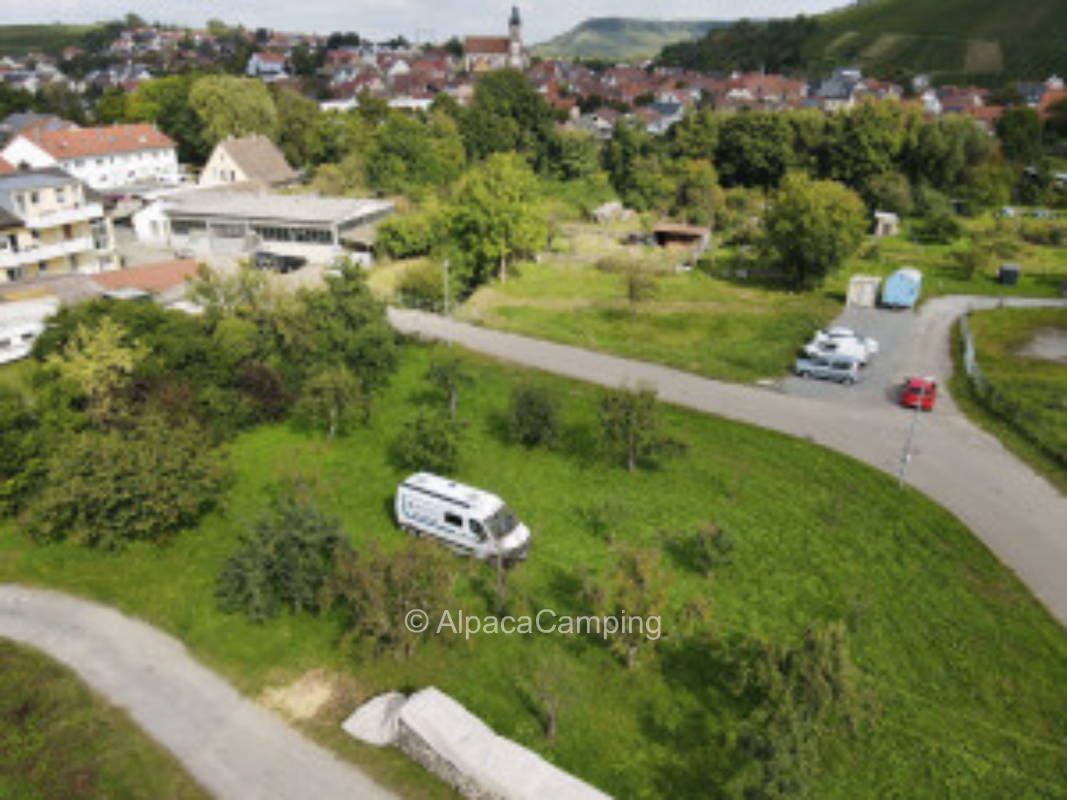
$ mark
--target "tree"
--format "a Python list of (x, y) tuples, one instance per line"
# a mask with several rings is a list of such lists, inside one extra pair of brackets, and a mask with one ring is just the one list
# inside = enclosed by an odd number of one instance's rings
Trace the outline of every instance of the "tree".
[(909, 215), (913, 209), (914, 205), (912, 198), (911, 186), (906, 177), (896, 172), (879, 173), (867, 180), (864, 192), (872, 207), (877, 210), (892, 212), (902, 216)]
[(785, 178), (763, 220), (765, 256), (775, 265), (787, 283), (798, 290), (815, 284), (852, 254), (863, 239), (868, 223), (864, 204), (854, 192), (834, 181), (814, 181), (802, 174), (791, 174)]
[(267, 282), (266, 275), (246, 260), (239, 263), (237, 272), (225, 272), (213, 269), (204, 264), (198, 266), (196, 278), (188, 292), (191, 300), (204, 306), (208, 317), (216, 320), (235, 316), (256, 319), (266, 314), (275, 304), (276, 299)]
[(468, 154), (472, 160), (481, 160), (495, 153), (521, 152), (541, 173), (554, 169), (556, 142), (553, 111), (545, 100), (530, 84), (522, 73), (511, 69), (503, 69), (484, 74), (476, 83), (473, 97), (469, 107), (462, 117), (461, 131)]
[(546, 386), (530, 383), (522, 383), (513, 388), (507, 415), (509, 433), (514, 440), (526, 447), (552, 444), (559, 427), (559, 402), (555, 393)]
[(508, 265), (517, 258), (535, 253), (546, 244), (547, 226), (538, 208), (539, 192), (536, 178), (519, 156), (513, 153), (498, 153), (489, 157), (486, 162), (468, 173), (460, 182), (449, 210), (449, 232), (453, 247), (452, 262), (455, 266), (457, 275), (469, 291), (485, 282), (494, 269), (502, 282), (506, 281)]
[(189, 92), (189, 103), (201, 122), (206, 142), (210, 147), (228, 136), (242, 136), (257, 133), (273, 138), (278, 131), (278, 112), (268, 90), (263, 82), (252, 78), (237, 77), (229, 75), (213, 75), (198, 78)]
[(133, 540), (156, 540), (194, 523), (216, 504), (227, 481), (224, 456), (210, 448), (202, 432), (193, 425), (178, 425), (158, 415), (144, 415), (131, 430), (87, 431), (73, 435), (51, 453), (41, 489), (34, 495), (24, 515), (24, 527), (38, 541), (69, 540), (79, 544), (111, 549)]
[(459, 465), (459, 439), (457, 425), (444, 414), (419, 411), (415, 418), (403, 427), (391, 448), (392, 461), (401, 468), (445, 474), (453, 473)]
[(217, 581), (215, 595), (221, 610), (229, 613), (242, 612), (253, 622), (258, 623), (276, 615), (284, 608), (293, 613), (304, 611), (318, 613), (322, 587), (333, 570), (337, 553), (346, 548), (346, 540), (339, 521), (322, 513), (315, 505), (291, 490), (285, 488), (274, 495), (266, 511), (239, 538), (239, 547), (224, 563)]
[(667, 154), (673, 159), (698, 161), (702, 160), (711, 161), (715, 156), (721, 123), (721, 116), (713, 114), (707, 107), (696, 110), (690, 108), (685, 111), (681, 119), (669, 128), (665, 136)]
[(589, 176), (600, 170), (601, 146), (597, 139), (591, 134), (584, 131), (565, 131), (560, 134), (560, 151), (558, 161), (559, 175), (565, 180), (572, 180)]
[(831, 116), (828, 121), (823, 143), (821, 162), (823, 176), (836, 180), (858, 191), (862, 190), (873, 177), (893, 171), (920, 120), (917, 112), (908, 110), (896, 101), (867, 101), (848, 112)]
[(659, 639), (659, 626), (653, 632), (648, 625), (649, 618), (662, 618), (668, 582), (658, 552), (628, 545), (615, 548), (616, 562), (611, 572), (607, 576), (585, 578), (582, 593), (585, 600), (601, 618), (629, 619), (630, 624), (620, 625), (619, 630), (608, 639), (611, 650), (622, 658), (628, 670), (636, 665), (638, 655), (642, 647)]
[(6, 516), (19, 510), (43, 477), (47, 452), (44, 431), (41, 426), (39, 416), (23, 393), (14, 387), (0, 384), (0, 516)]
[(1001, 145), (1001, 151), (1006, 159), (1027, 166), (1037, 165), (1043, 155), (1042, 132), (1042, 122), (1037, 112), (1029, 108), (1008, 108), (998, 117), (995, 124), (995, 131)]
[(368, 396), (385, 384), (396, 365), (396, 336), (386, 319), (384, 305), (374, 298), (367, 284), (362, 268), (348, 259), (335, 262), (336, 274), (327, 275), (324, 288), (299, 290), (294, 308), (277, 321), (284, 344), (284, 351), (291, 363), (304, 365), (309, 371), (320, 365), (344, 364), (357, 378)]
[(612, 461), (624, 463), (629, 471), (635, 471), (640, 460), (654, 454), (663, 442), (658, 430), (659, 426), (656, 392), (652, 387), (642, 386), (633, 391), (625, 386), (605, 392), (600, 401), (601, 445)]
[(626, 297), (630, 306), (631, 316), (631, 328), (636, 322), (638, 304), (653, 298), (658, 294), (658, 286), (655, 275), (646, 267), (639, 262), (631, 259), (624, 266), (623, 275)]
[(179, 158), (182, 162), (203, 163), (209, 155), (211, 145), (206, 138), (202, 122), (190, 103), (190, 93), (197, 76), (193, 74), (183, 74), (152, 79), (141, 84), (132, 92), (126, 95), (126, 119), (130, 121), (153, 122), (166, 134), (176, 142)]
[(124, 387), (136, 368), (147, 354), (147, 350), (136, 341), (130, 341), (125, 330), (109, 317), (102, 317), (94, 329), (81, 324), (60, 353), (51, 355), (46, 363), (83, 392), (87, 398), (90, 417), (101, 426), (115, 421), (119, 391)]
[(709, 225), (725, 205), (725, 195), (718, 182), (718, 176), (709, 160), (688, 160), (676, 164), (676, 189), (671, 214), (675, 216), (683, 217), (692, 224)]
[(353, 643), (365, 641), (377, 650), (391, 650), (395, 655), (411, 656), (420, 637), (405, 624), (408, 613), (414, 609), (420, 609), (427, 613), (430, 619), (443, 610), (451, 594), (454, 582), (453, 567), (448, 552), (434, 543), (412, 540), (397, 551), (385, 554), (373, 542), (362, 549), (338, 553), (336, 569), (325, 583), (324, 594), (328, 606), (339, 611), (347, 629), (346, 639)]
[(315, 102), (288, 88), (280, 87), (273, 98), (277, 113), (277, 143), (288, 162), (297, 167), (304, 167), (312, 163), (316, 148), (316, 140), (319, 135), (318, 120), (322, 113)]
[(444, 186), (452, 182), (460, 175), (466, 160), (463, 143), (455, 123), (447, 114), (436, 113), (425, 122), (402, 113), (392, 112), (373, 134), (364, 161), (364, 167), (368, 180), (372, 186), (388, 193), (409, 193), (414, 189), (427, 186)]
[(473, 383), (473, 377), (466, 368), (463, 361), (457, 356), (450, 354), (443, 357), (434, 357), (426, 373), (427, 380), (445, 397), (450, 420), (454, 422), (456, 418), (456, 412), (459, 389), (463, 385)]
[(775, 112), (760, 112), (744, 111), (728, 118), (721, 127), (715, 158), (715, 165), (725, 186), (739, 185), (759, 187), (769, 189), (776, 187), (793, 159), (793, 131), (785, 115)]
[(360, 382), (350, 370), (342, 364), (320, 366), (307, 378), (296, 407), (297, 415), (313, 425), (326, 428), (328, 440), (333, 440), (337, 434), (346, 432), (351, 425), (366, 422), (370, 412), (368, 399)]

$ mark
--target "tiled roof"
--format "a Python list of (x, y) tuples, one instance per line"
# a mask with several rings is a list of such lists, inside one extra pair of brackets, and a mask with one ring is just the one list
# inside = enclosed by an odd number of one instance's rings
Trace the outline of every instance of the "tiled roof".
[(506, 37), (471, 36), (466, 38), (464, 44), (464, 53), (470, 55), (493, 54), (508, 54), (510, 46), (510, 40)]
[(134, 288), (149, 292), (159, 292), (179, 285), (195, 276), (197, 269), (197, 262), (193, 260), (176, 260), (97, 274), (92, 276), (92, 280), (105, 291), (127, 288)]
[(147, 123), (90, 128), (81, 128), (53, 131), (45, 131), (33, 136), (26, 137), (57, 159), (77, 158), (153, 149), (174, 148), (174, 141)]
[(249, 180), (259, 180), (271, 185), (289, 182), (297, 178), (298, 174), (286, 161), (284, 156), (268, 138), (257, 134), (245, 137), (225, 140), (218, 145), (223, 150), (233, 159), (245, 174)]

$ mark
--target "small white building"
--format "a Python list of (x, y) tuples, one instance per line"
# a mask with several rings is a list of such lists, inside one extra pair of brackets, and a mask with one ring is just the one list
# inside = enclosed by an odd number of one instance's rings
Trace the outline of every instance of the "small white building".
[(287, 77), (286, 66), (286, 58), (284, 54), (271, 52), (257, 52), (252, 55), (246, 65), (246, 74), (251, 77), (257, 77), (265, 81), (272, 81)]
[(151, 124), (132, 124), (90, 128), (73, 128), (62, 130), (36, 130), (31, 133), (18, 135), (0, 152), (0, 156), (16, 167), (24, 165), (33, 168), (58, 167), (98, 191), (113, 191), (146, 184), (179, 184), (180, 176), (175, 143)]
[(878, 238), (900, 235), (900, 220), (898, 215), (892, 212), (878, 211), (874, 211), (875, 224), (874, 235)]
[(846, 305), (851, 307), (874, 308), (877, 303), (881, 281), (881, 277), (865, 275), (854, 275), (849, 282)]

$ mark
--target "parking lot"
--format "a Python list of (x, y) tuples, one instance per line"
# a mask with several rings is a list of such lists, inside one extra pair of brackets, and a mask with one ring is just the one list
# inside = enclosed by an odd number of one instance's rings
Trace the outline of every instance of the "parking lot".
[[(862, 378), (856, 385), (848, 386), (825, 380), (805, 379), (791, 375), (781, 380), (780, 389), (788, 395), (822, 399), (830, 399), (867, 405), (873, 402), (895, 402), (899, 388), (908, 368), (908, 356), (919, 333), (917, 314), (910, 310), (847, 308), (831, 325), (851, 328), (864, 335), (872, 337), (879, 342), (879, 352), (870, 358), (868, 365), (861, 372)], [(797, 342), (798, 352), (806, 342)]]

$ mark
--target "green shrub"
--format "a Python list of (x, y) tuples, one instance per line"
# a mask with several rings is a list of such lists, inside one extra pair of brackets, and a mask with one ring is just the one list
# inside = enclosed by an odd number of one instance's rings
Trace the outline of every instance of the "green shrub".
[(513, 389), (508, 412), (508, 425), (510, 434), (513, 440), (527, 447), (552, 444), (559, 428), (559, 402), (552, 390), (545, 386), (526, 383), (517, 386)]
[(295, 613), (301, 611), (318, 612), (321, 588), (333, 568), (337, 552), (346, 545), (339, 521), (321, 513), (315, 506), (287, 491), (283, 491), (274, 498), (269, 508), (240, 539), (240, 548), (226, 560), (219, 575), (215, 595), (222, 611), (243, 613), (254, 622), (260, 622), (279, 613), (283, 608)]
[(457, 425), (444, 414), (420, 411), (414, 419), (404, 427), (393, 444), (391, 453), (394, 463), (400, 468), (444, 474), (454, 472), (459, 462), (459, 438)]
[(224, 457), (210, 447), (205, 435), (194, 426), (176, 426), (161, 417), (146, 416), (131, 430), (88, 431), (72, 436), (53, 450), (42, 487), (31, 501), (24, 516), (25, 528), (33, 538), (42, 541), (70, 540), (80, 544), (112, 549), (132, 540), (155, 540), (194, 523), (216, 504), (227, 481)]

